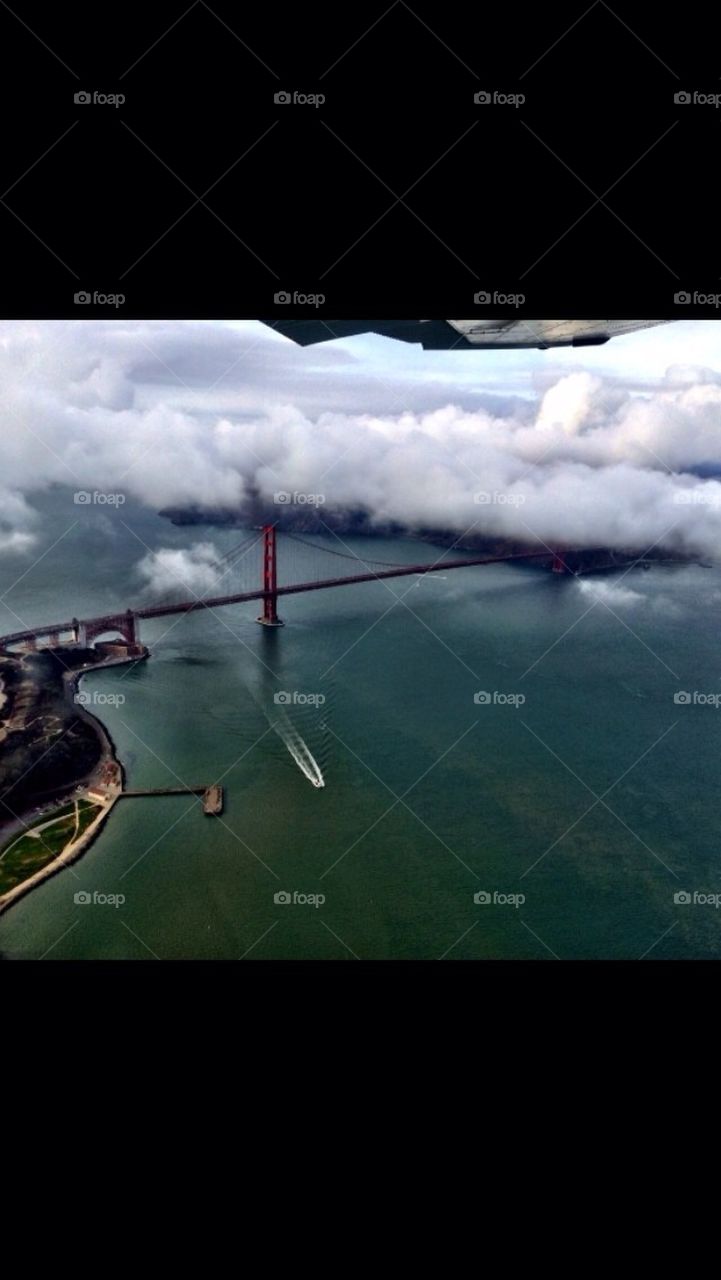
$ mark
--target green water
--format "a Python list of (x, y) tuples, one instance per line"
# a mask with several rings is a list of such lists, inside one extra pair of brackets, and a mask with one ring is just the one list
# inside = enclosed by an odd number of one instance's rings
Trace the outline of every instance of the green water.
[[(129, 787), (223, 782), (227, 805), (220, 821), (184, 797), (122, 800), (86, 856), (35, 891), (0, 919), (0, 951), (6, 958), (409, 958), (705, 958), (720, 954), (721, 911), (703, 903), (675, 904), (675, 892), (721, 893), (717, 806), (721, 736), (721, 706), (674, 704), (675, 690), (721, 693), (718, 633), (721, 574), (700, 568), (636, 570), (621, 585), (642, 597), (629, 602), (612, 595), (580, 619), (593, 600), (576, 582), (531, 569), (496, 566), (463, 570), (430, 580), (400, 579), (290, 597), (279, 604), (286, 627), (273, 633), (256, 625), (254, 604), (142, 624), (151, 659), (84, 678), (84, 690), (124, 694), (125, 704), (99, 709), (125, 765)], [(6, 602), (26, 623), (104, 611), (140, 599), (133, 567), (148, 545), (183, 547), (202, 539), (226, 549), (243, 534), (174, 527), (129, 503), (119, 512), (83, 510), (78, 524), (9, 592)], [(323, 694), (323, 705), (288, 705), (285, 713), (317, 760), (327, 785), (313, 788), (271, 726), (277, 690)], [(39, 499), (44, 515), (41, 550), (79, 518), (63, 489)], [(374, 542), (373, 557), (416, 562), (438, 554), (420, 542)], [(27, 560), (0, 561), (0, 595), (26, 570)], [(524, 695), (524, 705), (473, 703), (478, 690)], [(73, 901), (82, 892), (125, 896), (121, 906)], [(478, 891), (526, 897), (522, 904), (473, 902)], [(323, 903), (273, 901), (279, 893), (325, 896)], [(20, 627), (15, 615), (0, 611), (2, 631)], [(341, 560), (328, 560), (328, 576), (343, 572)], [(368, 556), (368, 542), (349, 539), (351, 547)]]

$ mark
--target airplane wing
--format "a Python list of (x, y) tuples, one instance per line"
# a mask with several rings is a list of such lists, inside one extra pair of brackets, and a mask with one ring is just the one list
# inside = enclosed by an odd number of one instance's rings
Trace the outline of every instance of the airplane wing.
[(365, 333), (373, 333), (412, 343), (421, 343), (425, 350), (450, 349), (491, 349), (534, 348), (545, 349), (560, 346), (599, 345), (618, 335), (668, 322), (656, 320), (529, 320), (511, 319), (360, 321), (315, 319), (266, 320), (265, 323), (298, 344), (304, 346)]

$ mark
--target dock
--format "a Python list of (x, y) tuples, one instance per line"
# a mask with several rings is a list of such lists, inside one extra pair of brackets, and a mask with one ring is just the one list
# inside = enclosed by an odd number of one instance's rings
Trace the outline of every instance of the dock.
[(131, 797), (142, 797), (176, 795), (203, 795), (203, 811), (208, 816), (219, 816), (223, 810), (224, 795), (223, 788), (216, 784), (212, 785), (192, 787), (188, 786), (152, 788), (129, 788), (122, 791), (118, 798)]

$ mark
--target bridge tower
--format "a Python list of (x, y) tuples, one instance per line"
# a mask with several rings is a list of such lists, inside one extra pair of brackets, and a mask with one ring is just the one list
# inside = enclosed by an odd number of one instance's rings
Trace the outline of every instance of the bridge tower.
[(127, 643), (132, 646), (136, 645), (139, 641), (139, 621), (129, 607), (126, 611), (124, 634)]
[(266, 524), (262, 526), (263, 534), (263, 591), (267, 593), (263, 599), (263, 614), (257, 618), (257, 622), (263, 625), (273, 627), (282, 626), (283, 622), (277, 617), (277, 569), (276, 546), (276, 532), (275, 525)]
[(566, 573), (568, 570), (563, 558), (565, 552), (561, 550), (556, 549), (553, 559), (552, 566), (552, 572), (561, 574)]

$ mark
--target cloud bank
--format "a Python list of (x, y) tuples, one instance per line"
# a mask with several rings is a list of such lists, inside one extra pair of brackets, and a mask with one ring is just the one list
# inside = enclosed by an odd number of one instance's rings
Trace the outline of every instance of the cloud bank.
[[(270, 504), (276, 491), (324, 494), (326, 509), (366, 509), (372, 521), (485, 533), (566, 546), (648, 547), (655, 543), (698, 554), (715, 555), (721, 532), (721, 326), (716, 365), (675, 362), (662, 377), (629, 386), (629, 340), (624, 339), (624, 378), (584, 368), (583, 350), (566, 357), (566, 367), (541, 386), (516, 375), (504, 396), (469, 387), (465, 374), (453, 385), (454, 352), (424, 369), (422, 352), (404, 348), (382, 374), (342, 348), (300, 350), (257, 326), (216, 323), (86, 322), (4, 323), (0, 328), (0, 554), (21, 556), (31, 550), (39, 532), (32, 495), (54, 483), (77, 489), (124, 492), (152, 508), (189, 505), (228, 510), (257, 493)], [(199, 589), (208, 581), (213, 550), (195, 550)], [(471, 353), (479, 372), (491, 354)], [(607, 368), (613, 364), (613, 342), (605, 355)]]

